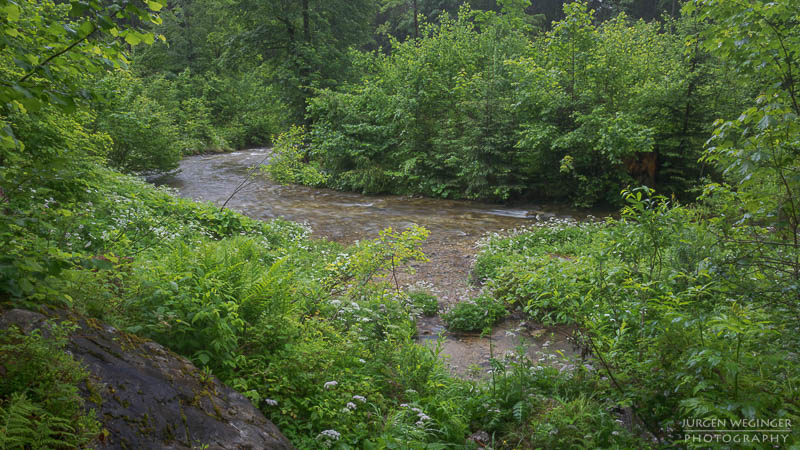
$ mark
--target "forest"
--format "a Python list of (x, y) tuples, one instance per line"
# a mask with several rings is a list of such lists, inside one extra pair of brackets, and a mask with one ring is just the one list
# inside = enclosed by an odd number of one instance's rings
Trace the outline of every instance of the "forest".
[[(92, 373), (64, 346), (79, 327), (56, 310), (161, 344), (246, 397), (297, 448), (529, 449), (547, 448), (800, 448), (800, 382), (800, 2), (790, 0), (0, 0), (0, 315), (22, 308), (51, 316), (47, 333), (0, 325), (0, 449), (121, 448), (100, 413)], [(419, 198), (437, 205), (517, 211), (550, 204), (576, 211), (608, 211), (605, 218), (545, 220), (540, 211), (521, 225), (460, 237), (470, 272), (460, 280), (469, 294), (459, 300), (444, 297), (431, 283), (404, 283), (423, 278), (454, 240), (404, 219), (349, 240), (322, 235), (311, 225), (277, 217), (269, 221), (227, 203), (188, 198), (178, 189), (152, 184), (154, 177), (180, 173), (185, 162), (268, 147), (270, 160), (228, 183), (276, 183), (316, 195), (343, 191), (368, 203)], [(513, 319), (541, 329), (567, 330), (575, 351), (561, 367), (532, 357), (521, 342), (514, 351), (489, 356), (480, 376), (464, 376), (444, 358), (445, 334), (422, 346), (419, 329), (424, 320), (441, 322), (449, 336), (491, 336), (500, 324)], [(170, 448), (210, 448), (186, 435)], [(353, 227), (342, 206), (341, 228)]]

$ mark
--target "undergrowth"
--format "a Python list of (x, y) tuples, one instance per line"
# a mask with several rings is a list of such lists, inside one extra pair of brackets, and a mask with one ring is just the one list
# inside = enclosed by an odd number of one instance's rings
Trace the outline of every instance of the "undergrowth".
[(0, 332), (0, 372), (4, 378), (0, 386), (0, 449), (33, 448), (77, 448), (89, 445), (100, 433), (100, 425), (94, 417), (94, 412), (85, 410), (84, 402), (77, 390), (78, 383), (88, 382), (87, 373), (71, 356), (64, 352), (66, 334), (72, 329), (67, 325), (50, 324), (45, 332), (36, 330), (26, 334), (14, 325)]
[[(627, 204), (620, 219), (596, 223), (553, 223), (486, 238), (475, 265), (478, 276), (485, 279), (490, 292), (498, 299), (525, 312), (531, 320), (550, 325), (572, 325), (578, 332), (578, 339), (592, 363), (586, 379), (597, 386), (596, 394), (605, 397), (618, 411), (628, 409), (656, 445), (714, 446), (724, 441), (692, 441), (683, 420), (704, 419), (721, 421), (782, 419), (796, 424), (800, 414), (796, 399), (800, 372), (797, 357), (797, 319), (800, 315), (796, 303), (783, 301), (790, 296), (791, 272), (778, 277), (758, 260), (778, 261), (790, 256), (788, 247), (765, 248), (766, 254), (756, 255), (737, 244), (755, 233), (771, 232), (756, 225), (735, 224), (709, 213), (702, 205), (690, 208), (675, 205), (645, 189), (623, 192)], [(780, 435), (781, 443), (798, 442), (797, 430)], [(565, 416), (589, 421), (592, 414), (574, 412)], [(763, 441), (737, 442), (759, 448)], [(568, 411), (573, 407), (558, 403), (556, 409)], [(544, 427), (534, 433), (534, 440), (541, 439)], [(550, 426), (558, 422), (558, 414), (551, 416)]]

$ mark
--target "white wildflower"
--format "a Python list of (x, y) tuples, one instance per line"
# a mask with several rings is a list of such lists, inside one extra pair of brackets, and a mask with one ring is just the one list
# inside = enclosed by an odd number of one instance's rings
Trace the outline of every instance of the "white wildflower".
[(328, 429), (330, 430), (325, 430), (320, 433), (320, 436), (327, 438), (329, 438), (335, 440), (339, 440), (340, 436), (341, 436), (339, 432), (335, 431), (336, 430)]
[(329, 389), (338, 385), (338, 382), (336, 381), (329, 381), (323, 384), (325, 389)]

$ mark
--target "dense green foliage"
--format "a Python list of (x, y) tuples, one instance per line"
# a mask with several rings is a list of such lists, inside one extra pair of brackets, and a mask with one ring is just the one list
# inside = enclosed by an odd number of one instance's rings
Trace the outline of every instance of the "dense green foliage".
[(100, 433), (100, 428), (91, 411), (84, 411), (84, 401), (77, 392), (76, 384), (87, 381), (87, 374), (71, 357), (64, 353), (65, 337), (69, 330), (67, 325), (50, 324), (45, 338), (39, 329), (27, 335), (12, 327), (0, 335), (0, 366), (3, 371), (3, 382), (0, 386), (0, 448), (6, 449), (25, 448), (81, 448), (92, 442)]
[(480, 332), (490, 328), (500, 320), (504, 318), (507, 314), (504, 304), (489, 296), (482, 295), (473, 299), (457, 303), (453, 308), (442, 315), (442, 319), (445, 323), (448, 329), (459, 332)]
[[(725, 419), (771, 417), (797, 420), (800, 411), (793, 399), (797, 397), (796, 382), (800, 368), (793, 349), (797, 348), (797, 307), (785, 302), (786, 291), (770, 277), (755, 277), (744, 268), (750, 251), (733, 243), (721, 243), (718, 237), (729, 224), (717, 219), (704, 219), (703, 210), (672, 206), (663, 198), (648, 198), (642, 191), (626, 193), (627, 205), (620, 220), (588, 225), (556, 224), (523, 230), (514, 235), (489, 237), (475, 267), (487, 279), (493, 296), (519, 307), (537, 321), (549, 324), (569, 324), (575, 326), (581, 341), (592, 353), (593, 376), (604, 394), (622, 405), (630, 405), (655, 438), (669, 442), (681, 441), (685, 435), (680, 418), (697, 417)], [(734, 227), (723, 232), (743, 237), (752, 233), (751, 227)], [(781, 251), (768, 256), (782, 258)]]
[(704, 169), (698, 160), (714, 119), (740, 105), (738, 86), (727, 79), (720, 65), (698, 46), (696, 35), (704, 26), (691, 17), (663, 23), (634, 22), (623, 14), (598, 25), (585, 3), (565, 4), (565, 17), (545, 33), (528, 37), (518, 4), (506, 3), (498, 14), (462, 8), (456, 20), (443, 16), (437, 24), (423, 24), (420, 40), (393, 41), (390, 54), (363, 53), (356, 61), (362, 80), (334, 90), (322, 90), (310, 101), (309, 112), (313, 125), (307, 138), (310, 163), (328, 175), (328, 186), (372, 193), (420, 193), (433, 196), (506, 200), (522, 196), (567, 197), (577, 204), (617, 203), (619, 188), (642, 182), (669, 193), (689, 197)]
[(4, 105), (1, 116), (2, 122), (1, 147), (4, 151), (20, 144), (7, 117), (12, 113), (34, 112), (48, 105), (65, 112), (75, 111), (79, 99), (92, 95), (80, 83), (88, 80), (90, 74), (99, 74), (105, 69), (121, 66), (125, 62), (124, 47), (126, 43), (132, 46), (142, 42), (152, 43), (155, 37), (136, 28), (119, 25), (125, 20), (143, 22), (160, 22), (156, 12), (164, 6), (160, 1), (123, 1), (108, 5), (95, 2), (70, 1), (57, 3), (48, 1), (21, 1), (3, 0), (0, 4), (0, 47), (3, 51), (0, 60), (0, 104)]
[(436, 316), (439, 311), (439, 301), (435, 295), (425, 290), (410, 290), (408, 294), (412, 305), (420, 311), (424, 316)]
[(289, 130), (279, 135), (276, 139), (271, 158), (265, 168), (271, 178), (280, 183), (291, 183), (315, 186), (324, 184), (327, 177), (311, 164), (304, 163), (307, 157), (304, 140), (305, 130), (301, 127), (294, 126)]
[[(604, 2), (596, 14), (583, 2), (531, 4), (524, 0), (454, 2), (435, 0), (253, 2), (249, 1), (107, 2), (0, 1), (0, 307), (64, 307), (164, 343), (246, 395), (301, 448), (470, 448), (469, 434), (488, 431), (492, 448), (628, 448), (688, 446), (681, 419), (787, 419), (798, 424), (800, 257), (800, 100), (800, 37), (797, 1), (694, 0), (685, 2), (679, 18), (675, 2), (655, 2), (651, 8), (624, 1)], [(584, 355), (561, 370), (533, 361), (522, 351), (491, 359), (491, 380), (469, 381), (451, 375), (439, 357), (440, 349), (415, 344), (417, 315), (439, 313), (435, 296), (399, 290), (397, 271), (424, 260), (425, 228), (391, 229), (349, 247), (311, 238), (307, 227), (283, 221), (259, 222), (211, 204), (193, 203), (120, 172), (172, 171), (183, 154), (271, 144), (276, 143), (268, 173), (278, 181), (362, 191), (505, 200), (538, 196), (568, 198), (575, 204), (621, 203), (620, 219), (585, 223), (552, 223), (485, 238), (473, 271), (485, 294), (441, 314), (452, 331), (483, 331), (513, 310), (539, 323), (569, 327)], [(64, 350), (64, 330), (55, 325), (49, 335), (9, 329), (0, 333), (0, 448), (90, 447), (100, 428), (76, 395), (87, 374)], [(697, 195), (699, 204), (681, 207), (676, 201)]]

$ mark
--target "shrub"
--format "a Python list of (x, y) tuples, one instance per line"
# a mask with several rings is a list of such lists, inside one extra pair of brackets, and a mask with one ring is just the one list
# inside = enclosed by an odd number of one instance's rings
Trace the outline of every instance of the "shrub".
[(292, 183), (316, 186), (324, 184), (327, 178), (324, 173), (318, 171), (314, 165), (304, 163), (307, 156), (307, 148), (305, 130), (301, 127), (293, 126), (290, 130), (279, 135), (275, 143), (272, 157), (265, 169), (272, 179), (280, 183)]
[(540, 412), (531, 422), (530, 426), (532, 433), (527, 437), (530, 448), (550, 447), (555, 448), (636, 448), (643, 444), (633, 436), (599, 403), (584, 394), (572, 398), (566, 398), (541, 399)]
[(165, 108), (155, 100), (145, 95), (141, 80), (136, 79), (126, 72), (119, 72), (107, 77), (99, 86), (108, 100), (103, 106), (97, 118), (97, 127), (110, 135), (113, 142), (112, 149), (108, 155), (108, 161), (111, 166), (127, 172), (169, 171), (177, 168), (182, 152), (178, 143), (181, 134), (172, 117)]
[(456, 331), (480, 331), (495, 324), (507, 315), (507, 311), (503, 303), (487, 295), (482, 295), (471, 300), (458, 303), (449, 311), (441, 316), (449, 330)]
[(439, 302), (435, 295), (425, 291), (410, 291), (408, 295), (412, 305), (419, 310), (426, 316), (435, 316), (439, 310)]
[[(604, 385), (604, 395), (619, 407), (631, 406), (638, 420), (657, 438), (671, 442), (683, 439), (681, 426), (675, 416), (732, 419), (763, 417), (796, 417), (799, 411), (785, 396), (796, 396), (796, 388), (774, 389), (777, 385), (800, 378), (794, 347), (797, 341), (795, 315), (780, 300), (787, 290), (773, 280), (750, 271), (752, 255), (735, 244), (752, 237), (750, 230), (733, 225), (722, 225), (732, 244), (713, 235), (720, 219), (707, 220), (703, 210), (679, 207), (645, 189), (622, 192), (627, 205), (619, 221), (609, 221), (601, 227), (575, 227), (576, 231), (588, 234), (577, 249), (569, 242), (542, 245), (548, 254), (527, 246), (543, 236), (539, 229), (508, 237), (490, 237), (478, 259), (492, 261), (494, 274), (489, 287), (495, 297), (523, 308), (533, 319), (547, 323), (576, 324), (580, 341), (599, 363), (599, 370), (588, 375), (587, 382)], [(568, 411), (589, 405), (568, 401), (555, 406), (577, 421), (559, 424), (555, 417), (547, 418), (552, 435), (536, 434), (533, 441), (539, 444), (577, 439), (565, 426), (590, 439), (582, 445), (599, 446), (607, 436), (584, 432), (589, 428), (609, 429), (595, 420), (602, 415), (596, 409), (579, 418)]]

